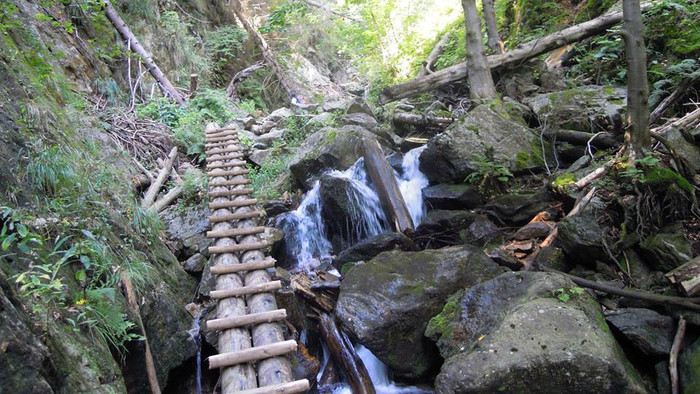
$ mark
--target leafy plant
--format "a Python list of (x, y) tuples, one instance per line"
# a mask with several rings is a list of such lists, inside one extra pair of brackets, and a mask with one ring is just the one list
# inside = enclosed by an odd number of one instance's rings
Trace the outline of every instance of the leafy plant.
[(302, 17), (308, 12), (308, 6), (304, 1), (298, 0), (287, 0), (273, 9), (267, 17), (267, 23), (258, 29), (260, 32), (266, 34), (272, 32), (278, 32), (285, 29), (291, 25), (290, 19)]
[(494, 162), (490, 155), (485, 155), (479, 154), (475, 155), (474, 164), (477, 168), (476, 171), (468, 175), (465, 181), (472, 184), (478, 185), (479, 191), (485, 195), (489, 195), (502, 193), (506, 191), (508, 183), (513, 175), (507, 168), (500, 164)]
[(585, 291), (583, 288), (576, 286), (568, 289), (561, 288), (554, 290), (554, 295), (562, 302), (567, 302), (573, 297), (578, 297), (582, 295)]
[(245, 30), (232, 25), (228, 25), (216, 29), (207, 35), (205, 44), (210, 56), (214, 69), (215, 74), (219, 73), (226, 67), (230, 65), (243, 50), (243, 44), (247, 38), (247, 33)]
[(207, 201), (208, 195), (206, 191), (208, 187), (208, 178), (204, 172), (195, 168), (191, 168), (186, 170), (185, 174), (183, 176), (183, 196), (184, 206), (196, 204), (202, 201)]

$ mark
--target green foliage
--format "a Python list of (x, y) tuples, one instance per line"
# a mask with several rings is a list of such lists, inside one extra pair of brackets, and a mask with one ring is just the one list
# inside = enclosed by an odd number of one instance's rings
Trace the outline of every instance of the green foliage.
[(308, 10), (308, 5), (303, 0), (285, 0), (278, 6), (272, 9), (267, 18), (267, 23), (258, 29), (263, 34), (282, 31), (288, 28), (294, 20), (305, 16)]
[(79, 183), (78, 175), (65, 150), (56, 145), (44, 150), (30, 153), (29, 162), (25, 171), (25, 178), (29, 184), (49, 195), (56, 195), (62, 190), (73, 188)]
[(553, 295), (560, 301), (565, 303), (569, 301), (572, 297), (576, 298), (584, 294), (585, 290), (583, 288), (576, 286), (568, 289), (560, 288), (555, 290)]
[(484, 155), (479, 154), (475, 155), (474, 164), (478, 169), (465, 178), (465, 182), (478, 185), (481, 194), (488, 195), (504, 193), (507, 189), (508, 182), (513, 178), (513, 174), (508, 169), (502, 165), (494, 162), (492, 157), (488, 154)]
[(227, 25), (212, 31), (206, 36), (206, 47), (210, 57), (215, 74), (219, 73), (233, 62), (240, 55), (243, 50), (243, 44), (247, 39), (247, 34), (245, 30), (232, 25)]
[(182, 199), (185, 206), (196, 204), (202, 201), (208, 201), (208, 195), (206, 192), (208, 189), (208, 178), (205, 173), (198, 169), (194, 168), (191, 168), (186, 170), (185, 174), (183, 176), (183, 183), (184, 181)]
[(284, 172), (288, 171), (288, 166), (291, 159), (291, 155), (283, 154), (271, 154), (260, 168), (249, 166), (250, 173), (248, 175), (251, 180), (251, 186), (255, 191), (256, 197), (267, 199), (280, 198), (280, 192), (276, 186), (277, 183)]
[(187, 79), (191, 73), (202, 73), (203, 70), (209, 70), (209, 62), (207, 57), (202, 54), (204, 45), (201, 39), (195, 36), (190, 34), (190, 23), (182, 20), (179, 13), (175, 11), (165, 11), (161, 13), (161, 26), (163, 30), (156, 41), (162, 48), (163, 52), (169, 55), (173, 61), (173, 72), (176, 76), (176, 79)]
[[(700, 77), (700, 62), (696, 59), (685, 59), (680, 62), (667, 67), (667, 72), (659, 75), (661, 79), (655, 82), (651, 91), (649, 101), (650, 106), (654, 107), (658, 104), (679, 85), (683, 79), (691, 79)], [(659, 63), (653, 63), (651, 72), (655, 74), (655, 66)]]
[(256, 71), (241, 82), (238, 86), (237, 91), (241, 101), (238, 107), (251, 114), (258, 108), (268, 113), (268, 103), (273, 104), (280, 99), (274, 94), (273, 89), (269, 84), (271, 74), (267, 67)]
[(465, 31), (464, 18), (460, 17), (449, 29), (453, 29), (451, 33), (448, 41), (444, 48), (443, 52), (435, 64), (435, 71), (437, 71), (462, 62), (466, 59), (466, 35)]

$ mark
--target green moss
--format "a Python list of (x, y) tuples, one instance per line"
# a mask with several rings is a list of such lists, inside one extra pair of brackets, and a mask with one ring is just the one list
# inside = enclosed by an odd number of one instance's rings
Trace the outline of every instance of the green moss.
[(603, 89), (606, 94), (613, 95), (615, 94), (615, 89), (611, 86), (605, 86), (604, 89)]
[(694, 193), (693, 187), (689, 181), (676, 172), (667, 168), (658, 166), (654, 166), (645, 170), (645, 183), (651, 186), (669, 186), (674, 184), (684, 191), (690, 194)]
[(516, 157), (516, 168), (519, 169), (523, 169), (528, 167), (530, 163), (530, 156), (531, 155), (526, 152), (519, 152)]
[(325, 138), (326, 136), (326, 142), (331, 143), (335, 141), (337, 137), (337, 131), (334, 130), (334, 131), (327, 132)]
[(552, 186), (555, 187), (563, 187), (570, 184), (575, 182), (577, 177), (573, 174), (566, 173), (561, 175), (560, 175), (552, 182)]
[(450, 335), (450, 325), (452, 321), (456, 320), (460, 311), (459, 302), (462, 298), (464, 294), (464, 290), (460, 290), (448, 298), (441, 312), (430, 320), (425, 332), (425, 336), (436, 340), (445, 335)]
[(341, 275), (346, 275), (350, 269), (354, 267), (357, 263), (358, 262), (349, 262), (344, 264), (343, 264), (340, 271)]

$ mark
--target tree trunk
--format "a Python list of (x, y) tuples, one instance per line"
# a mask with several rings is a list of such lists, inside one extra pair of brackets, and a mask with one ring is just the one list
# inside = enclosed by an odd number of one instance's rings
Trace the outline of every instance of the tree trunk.
[(444, 51), (444, 49), (448, 42), (452, 34), (452, 28), (450, 31), (446, 32), (441, 38), (432, 50), (422, 66), (421, 69), (417, 75), (417, 77), (420, 77), (434, 73), (433, 72), (433, 68), (435, 64)]
[(495, 14), (494, 4), (494, 0), (482, 0), (483, 14), (485, 22), (487, 34), (487, 45), (494, 54), (499, 54), (504, 52), (503, 44), (499, 36)]
[(649, 111), (648, 104), (649, 92), (647, 74), (647, 58), (643, 35), (643, 24), (640, 0), (623, 0), (624, 25), (622, 34), (625, 40), (625, 44), (628, 67), (627, 73), (628, 87), (627, 101), (629, 121), (629, 128), (625, 134), (630, 160), (643, 157), (643, 152), (650, 144), (649, 121)]
[(159, 84), (164, 94), (173, 98), (180, 105), (184, 104), (183, 98), (156, 64), (149, 53), (143, 47), (121, 18), (118, 13), (109, 0), (103, 0), (106, 15), (115, 28), (120, 34), (124, 40), (128, 41), (131, 50), (139, 55), (150, 73)]
[[(521, 45), (515, 49), (501, 54), (488, 56), (488, 65), (492, 70), (517, 66), (527, 60), (552, 50), (603, 32), (623, 20), (623, 12), (611, 12), (594, 19), (528, 42)], [(380, 102), (386, 103), (437, 89), (463, 79), (467, 76), (467, 63), (463, 62), (428, 75), (400, 84), (387, 87), (381, 93)], [(651, 7), (648, 2), (641, 6), (643, 11)]]
[(475, 0), (462, 0), (462, 4), (464, 9), (466, 30), (467, 64), (469, 71), (468, 76), (470, 96), (473, 99), (492, 99), (497, 98), (497, 94), (489, 66), (488, 66), (481, 37), (481, 25), (478, 14)]
[(345, 334), (339, 330), (333, 317), (323, 312), (320, 317), (320, 331), (327, 346), (334, 362), (343, 373), (351, 389), (353, 394), (375, 394), (374, 386), (362, 361), (356, 354), (350, 342)]
[(378, 141), (366, 139), (363, 142), (365, 165), (371, 180), (377, 190), (383, 208), (395, 232), (403, 233), (407, 230), (413, 230), (413, 222), (397, 183), (393, 174), (393, 170), (387, 161)]
[(293, 83), (287, 76), (278, 61), (274, 53), (268, 45), (266, 41), (252, 23), (239, 0), (231, 0), (230, 3), (235, 14), (255, 44), (261, 52), (266, 63), (271, 67), (282, 87), (287, 94), (288, 101), (292, 99), (291, 98), (294, 93)]

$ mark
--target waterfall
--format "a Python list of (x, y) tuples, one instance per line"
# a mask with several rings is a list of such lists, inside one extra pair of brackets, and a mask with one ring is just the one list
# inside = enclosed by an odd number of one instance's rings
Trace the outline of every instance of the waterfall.
[(196, 368), (195, 372), (196, 382), (196, 394), (201, 394), (201, 338), (200, 324), (201, 316), (201, 309), (197, 309), (193, 320), (192, 327), (188, 332), (190, 337), (196, 345)]
[(400, 191), (403, 197), (412, 219), (415, 228), (417, 227), (425, 214), (426, 210), (422, 194), (422, 189), (428, 186), (429, 182), (427, 178), (419, 169), (419, 156), (427, 146), (424, 146), (414, 149), (406, 153), (403, 158), (402, 165), (402, 172), (400, 175), (395, 173)]

